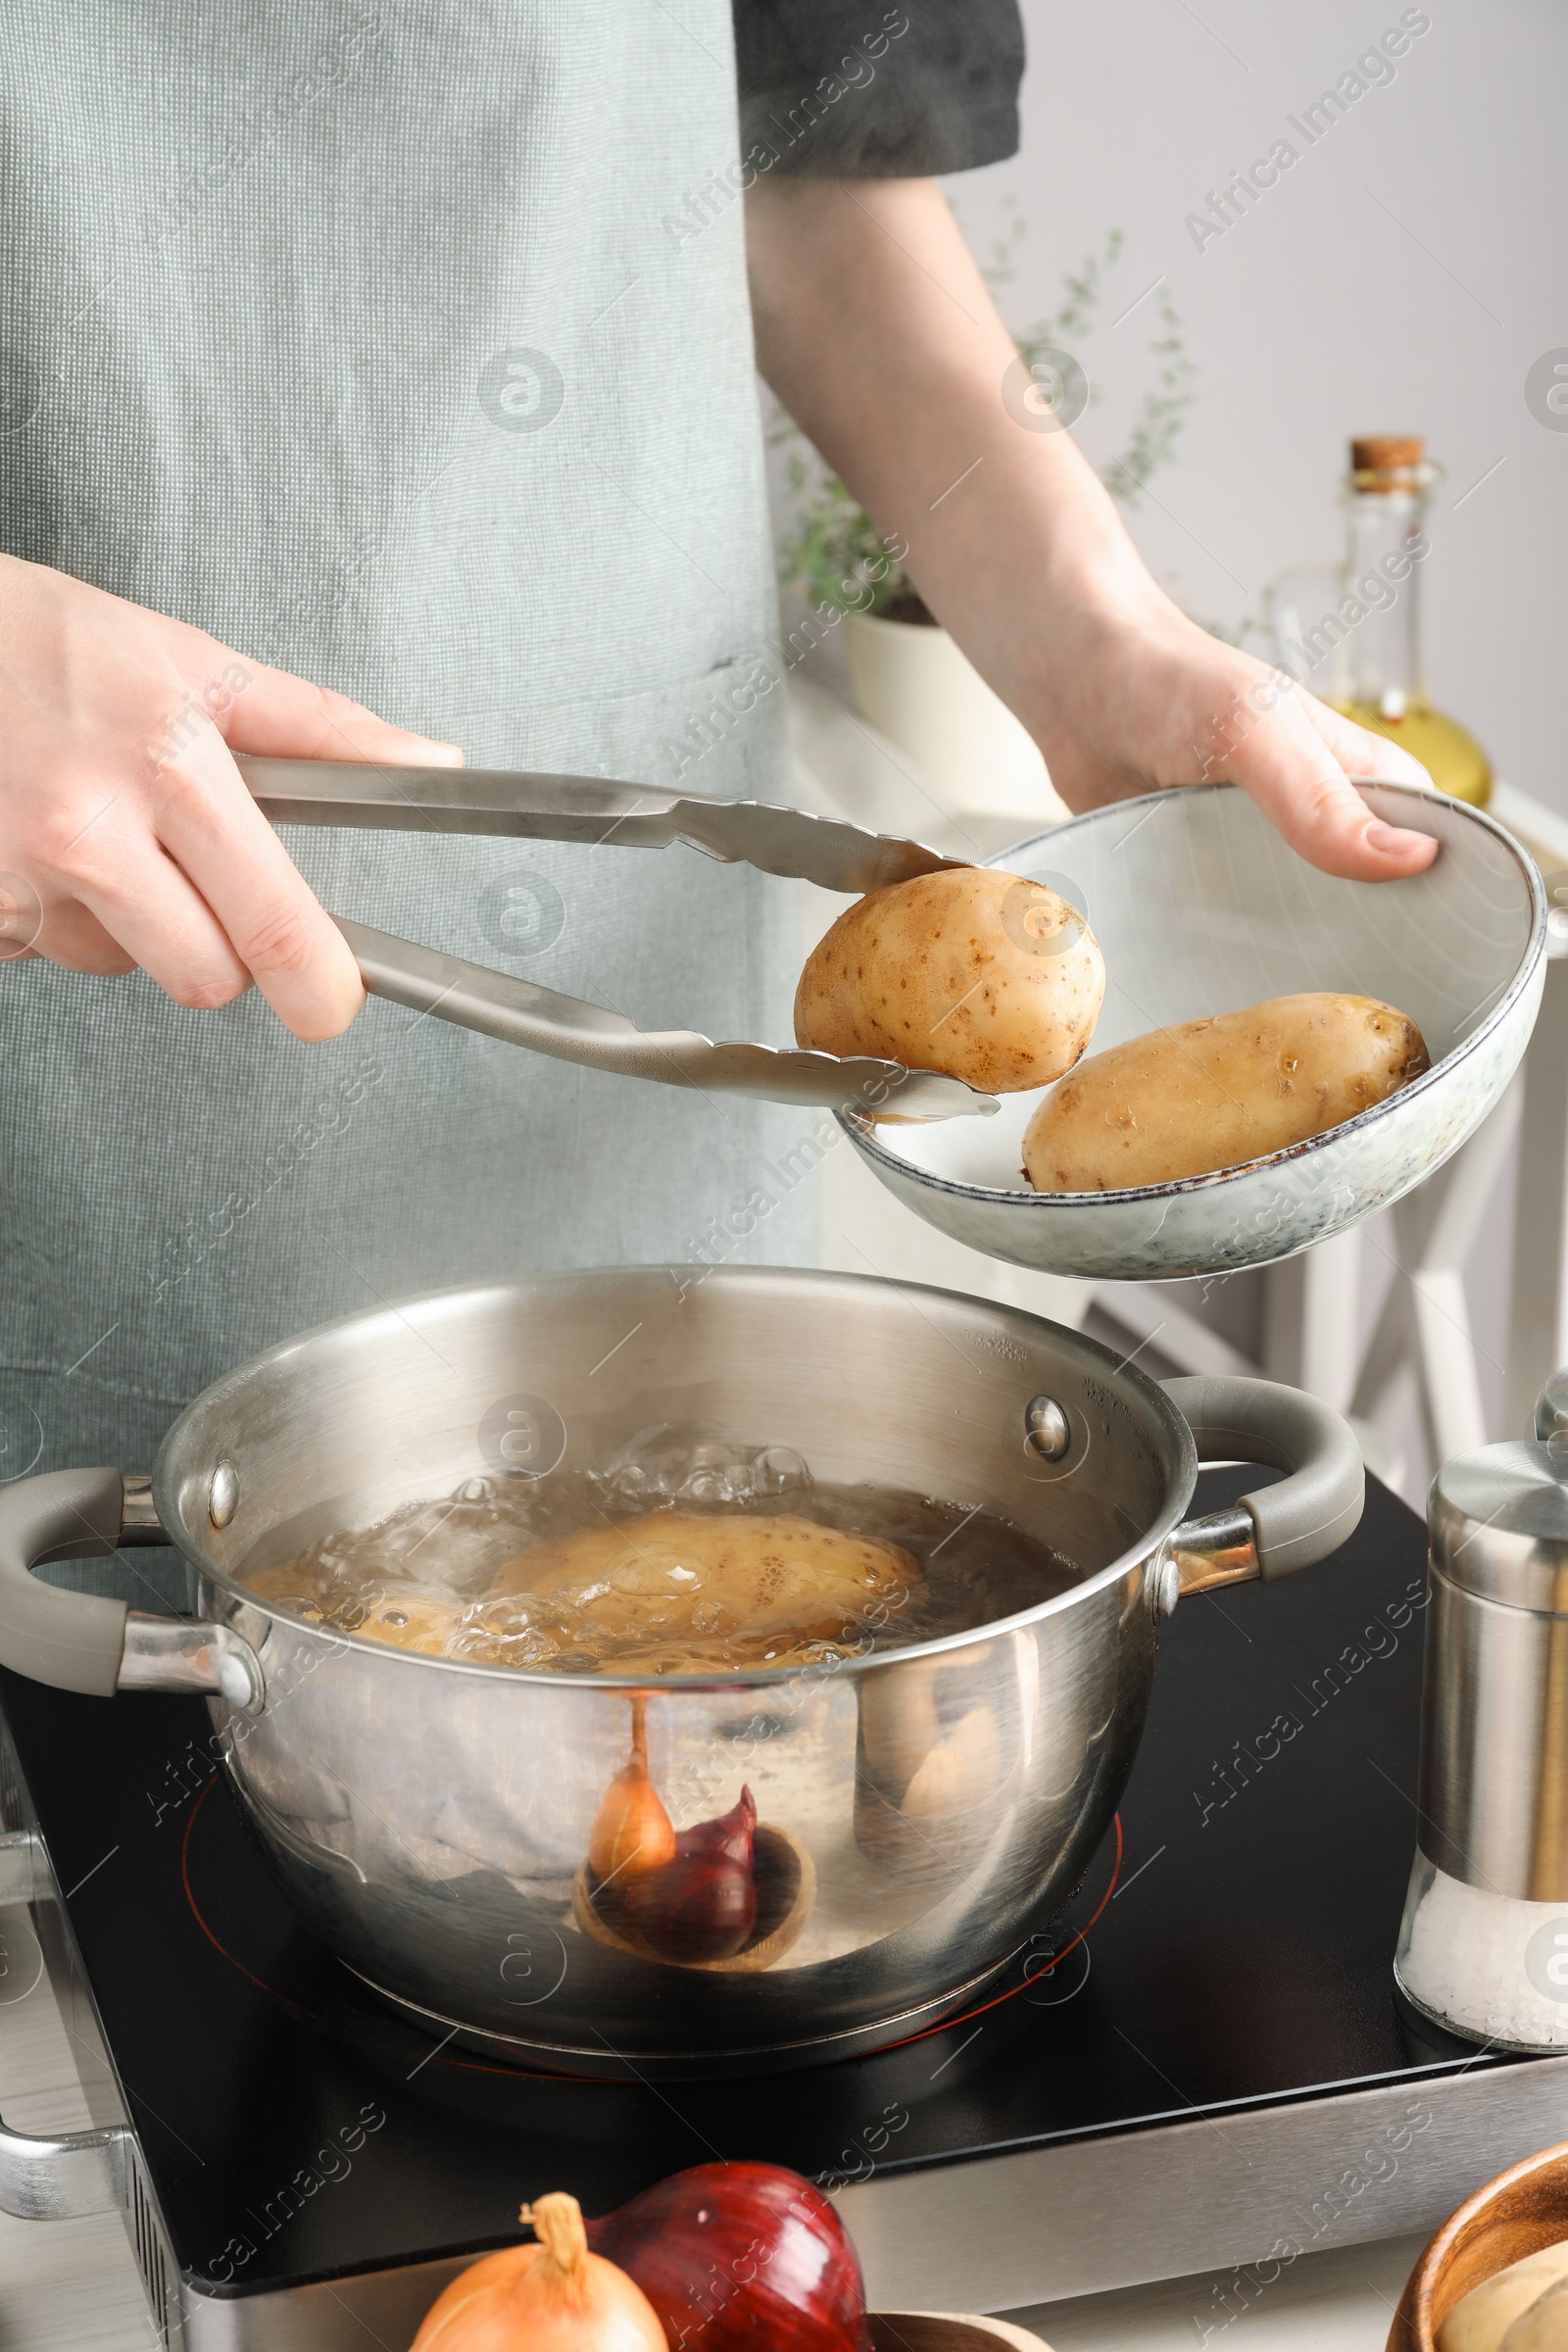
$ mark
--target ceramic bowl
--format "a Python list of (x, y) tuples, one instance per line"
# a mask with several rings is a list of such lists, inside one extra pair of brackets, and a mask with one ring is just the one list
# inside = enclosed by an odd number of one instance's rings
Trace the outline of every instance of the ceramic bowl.
[(1461, 2298), (1503, 2268), (1568, 2236), (1568, 2142), (1539, 2152), (1488, 2182), (1446, 2222), (1423, 2251), (1405, 2286), (1388, 2339), (1388, 2352), (1435, 2352), (1437, 2331)]
[(1096, 811), (1010, 850), (990, 862), (1057, 888), (1086, 913), (1105, 956), (1108, 987), (1092, 1053), (1172, 1023), (1296, 993), (1328, 989), (1383, 998), (1419, 1023), (1433, 1067), (1396, 1095), (1331, 1131), (1243, 1167), (1134, 1190), (1069, 1195), (1034, 1194), (1021, 1171), (1021, 1135), (1042, 1095), (1007, 1095), (997, 1117), (903, 1126), (840, 1114), (857, 1151), (890, 1192), (931, 1225), (986, 1254), (1037, 1269), (1093, 1280), (1158, 1279), (1238, 1269), (1290, 1256), (1394, 1202), (1437, 1168), (1478, 1126), (1513, 1075), (1532, 1031), (1544, 979), (1546, 906), (1540, 876), (1527, 852), (1493, 818), (1446, 796), (1395, 784), (1360, 788), (1379, 817), (1437, 837), (1442, 854), (1420, 877), (1376, 885), (1323, 875), (1293, 853), (1245, 793), (1233, 786), (1180, 788)]

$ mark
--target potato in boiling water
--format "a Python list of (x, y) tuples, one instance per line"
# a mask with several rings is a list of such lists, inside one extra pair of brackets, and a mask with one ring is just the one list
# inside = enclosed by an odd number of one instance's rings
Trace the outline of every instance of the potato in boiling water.
[(590, 1626), (589, 1643), (606, 1643), (605, 1664), (629, 1663), (616, 1645), (645, 1637), (689, 1652), (696, 1667), (738, 1637), (776, 1641), (781, 1648), (839, 1638), (848, 1619), (871, 1606), (902, 1607), (919, 1581), (915, 1563), (904, 1549), (795, 1516), (704, 1515), (663, 1510), (528, 1544), (499, 1569), (491, 1589), (494, 1596), (533, 1595), (569, 1606)]
[(463, 1622), (463, 1607), (456, 1595), (414, 1589), (393, 1588), (370, 1599), (364, 1621), (351, 1629), (372, 1640), (432, 1655), (442, 1655)]
[(399, 1583), (369, 1586), (357, 1594), (338, 1594), (325, 1606), (319, 1583), (298, 1560), (279, 1568), (255, 1572), (246, 1581), (257, 1594), (331, 1627), (333, 1631), (357, 1634), (388, 1644), (435, 1655), (443, 1655), (463, 1622), (464, 1606), (457, 1594), (435, 1586)]
[(1095, 1054), (1056, 1086), (1032, 1116), (1022, 1141), (1025, 1174), (1039, 1193), (1078, 1193), (1145, 1187), (1247, 1164), (1327, 1131), (1385, 1100), (1431, 1065), (1416, 1023), (1385, 1002), (1324, 991), (1276, 999), (1238, 1011), (1178, 1023)]
[(1044, 1085), (1071, 1068), (1087, 1048), (1099, 1016), (1105, 977), (1100, 949), (1079, 910), (1045, 885), (990, 868), (956, 867), (872, 892), (842, 914), (808, 957), (794, 1000), (797, 1044), (842, 1056), (866, 1054), (951, 1075), (983, 1092), (1009, 1092)]

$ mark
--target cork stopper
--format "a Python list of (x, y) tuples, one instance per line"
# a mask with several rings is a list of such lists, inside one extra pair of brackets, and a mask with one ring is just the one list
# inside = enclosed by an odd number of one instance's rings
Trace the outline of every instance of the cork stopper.
[(1373, 435), (1353, 438), (1350, 443), (1351, 467), (1359, 488), (1390, 490), (1414, 486), (1425, 459), (1425, 437), (1409, 435)]

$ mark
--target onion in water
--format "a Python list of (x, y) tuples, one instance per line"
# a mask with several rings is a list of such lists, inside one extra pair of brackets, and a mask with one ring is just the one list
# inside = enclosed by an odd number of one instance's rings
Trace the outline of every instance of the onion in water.
[(762, 2163), (710, 2164), (675, 2174), (586, 2228), (591, 2245), (634, 2278), (663, 2326), (671, 2352), (867, 2352), (862, 2279), (856, 2252), (831, 2204), (812, 2184), (794, 2173)]
[(427, 2313), (411, 2352), (669, 2352), (663, 2328), (641, 2289), (614, 2262), (590, 2250), (578, 2202), (566, 2193), (552, 2193), (521, 2209), (520, 2220), (534, 2225), (539, 2242), (502, 2250), (480, 2260), (453, 2280)]

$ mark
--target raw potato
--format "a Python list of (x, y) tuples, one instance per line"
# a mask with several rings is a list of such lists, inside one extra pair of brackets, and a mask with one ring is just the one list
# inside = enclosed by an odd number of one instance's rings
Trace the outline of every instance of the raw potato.
[(1078, 1193), (1145, 1187), (1247, 1164), (1333, 1128), (1390, 1096), (1431, 1065), (1417, 1025), (1386, 1003), (1358, 996), (1317, 992), (1281, 998), (1236, 1012), (1176, 1024), (1100, 1053), (1056, 1088), (1028, 1122), (1023, 1144), (1025, 1174), (1038, 1192)]
[(950, 868), (871, 893), (842, 914), (806, 962), (794, 1003), (797, 1044), (842, 1056), (864, 1054), (952, 1075), (984, 1092), (1011, 1092), (1042, 1086), (1069, 1071), (1089, 1045), (1103, 996), (1104, 967), (1099, 947), (1078, 909), (1044, 885), (989, 868)]
[(1487, 2279), (1460, 2300), (1437, 2331), (1438, 2352), (1496, 2352), (1505, 2335), (1509, 2337), (1511, 2349), (1514, 2327), (1547, 2289), (1568, 2278), (1568, 2240), (1544, 2247)]

